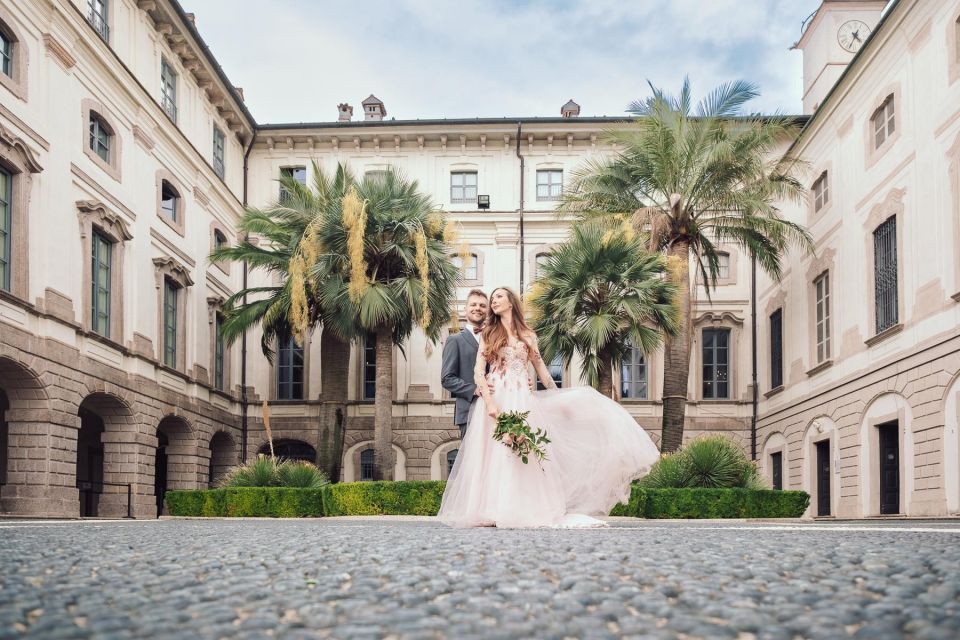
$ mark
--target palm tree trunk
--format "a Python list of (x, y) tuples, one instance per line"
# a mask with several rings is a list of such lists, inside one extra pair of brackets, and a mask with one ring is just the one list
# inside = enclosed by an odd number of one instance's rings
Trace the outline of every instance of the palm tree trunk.
[(598, 391), (606, 397), (613, 397), (613, 382), (611, 356), (605, 351), (601, 351), (600, 356), (601, 361), (598, 373), (599, 378), (598, 383)]
[(685, 408), (688, 391), (691, 341), (689, 263), (689, 244), (685, 241), (678, 241), (669, 250), (671, 273), (677, 288), (677, 297), (680, 310), (680, 324), (677, 336), (666, 336), (663, 393), (663, 410), (661, 451), (666, 452), (676, 451), (682, 443), (685, 418)]
[(392, 448), (392, 401), (393, 397), (392, 370), (393, 349), (392, 328), (388, 326), (381, 326), (376, 329), (375, 396), (374, 454), (374, 480), (393, 480), (394, 472), (394, 456)]

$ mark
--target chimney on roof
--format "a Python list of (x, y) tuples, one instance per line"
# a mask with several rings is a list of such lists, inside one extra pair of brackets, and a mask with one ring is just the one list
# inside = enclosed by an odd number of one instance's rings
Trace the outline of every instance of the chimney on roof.
[(364, 111), (364, 121), (381, 121), (387, 114), (384, 103), (372, 94), (361, 103)]
[(353, 111), (353, 107), (346, 103), (341, 103), (337, 105), (338, 109), (338, 122), (350, 122), (352, 119)]
[(580, 106), (575, 102), (571, 98), (566, 104), (562, 106), (561, 110), (561, 114), (563, 118), (570, 118), (577, 117), (580, 112)]
[(186, 13), (186, 16), (189, 21), (195, 26), (196, 25), (196, 21), (195, 14), (193, 13)]
[(234, 87), (234, 88), (236, 92), (239, 96), (241, 100), (241, 101), (245, 101), (244, 93), (242, 87)]

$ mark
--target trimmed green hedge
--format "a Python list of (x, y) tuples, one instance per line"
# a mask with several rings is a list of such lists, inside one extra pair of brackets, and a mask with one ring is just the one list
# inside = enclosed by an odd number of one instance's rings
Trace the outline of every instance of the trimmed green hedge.
[(716, 519), (739, 518), (794, 518), (802, 516), (809, 503), (810, 495), (802, 491), (754, 490), (738, 488), (720, 489), (692, 488), (670, 489), (647, 489), (633, 485), (628, 505), (618, 504), (610, 514), (652, 519)]
[(333, 484), (324, 488), (325, 508), (325, 516), (372, 515), (421, 515), (432, 516), (438, 513), (446, 482), (442, 481), (376, 481)]
[(324, 515), (323, 489), (311, 489), (276, 487), (234, 487), (208, 490), (180, 491), (169, 491), (165, 495), (168, 512), (175, 516), (236, 517), (320, 517)]
[[(272, 487), (243, 487), (190, 491), (172, 491), (165, 493), (169, 514), (176, 516), (239, 517), (306, 517), (372, 515), (434, 515), (438, 512), (445, 486), (443, 481), (387, 481), (332, 484), (319, 489), (307, 489)], [(768, 518), (801, 517), (809, 503), (809, 495), (801, 491), (785, 491), (736, 489), (647, 489), (634, 485), (628, 503), (615, 506), (610, 515), (655, 519), (677, 519)]]

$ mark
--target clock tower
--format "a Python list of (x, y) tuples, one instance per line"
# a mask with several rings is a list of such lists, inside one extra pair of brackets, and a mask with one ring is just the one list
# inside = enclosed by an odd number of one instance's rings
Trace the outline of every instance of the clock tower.
[(803, 51), (803, 110), (805, 114), (813, 113), (832, 88), (879, 21), (887, 0), (823, 0), (822, 4), (804, 24), (800, 40), (792, 47)]

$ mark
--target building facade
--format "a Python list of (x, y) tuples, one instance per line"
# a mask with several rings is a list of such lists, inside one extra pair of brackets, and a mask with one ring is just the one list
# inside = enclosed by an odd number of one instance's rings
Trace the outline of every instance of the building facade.
[[(274, 443), (282, 454), (335, 464), (345, 482), (370, 477), (373, 434), (373, 348), (339, 343), (319, 330), (302, 345), (280, 343), (272, 363), (260, 351), (260, 335), (226, 346), (217, 333), (224, 301), (245, 285), (270, 284), (264, 273), (209, 261), (210, 249), (235, 242), (243, 205), (266, 206), (278, 200), (282, 173), (310, 183), (313, 163), (328, 172), (343, 162), (358, 176), (393, 168), (414, 179), (456, 222), (468, 250), (454, 315), (471, 288), (526, 287), (536, 278), (538, 259), (566, 237), (568, 224), (553, 211), (564, 186), (583, 161), (615, 152), (601, 135), (616, 119), (579, 117), (579, 106), (570, 100), (556, 119), (388, 120), (385, 103), (372, 95), (361, 103), (362, 120), (347, 103), (338, 105), (337, 120), (317, 123), (257, 124), (185, 13), (175, 0), (0, 0), (3, 65), (0, 86), (0, 514), (123, 516), (129, 487), (133, 516), (154, 518), (164, 489), (205, 487), (237, 461), (266, 446), (262, 407), (268, 406)], [(960, 257), (960, 3), (955, 0), (882, 2), (827, 0), (796, 43), (805, 57), (805, 105), (811, 117), (790, 151), (809, 162), (811, 197), (806, 205), (783, 204), (784, 215), (809, 227), (817, 245), (813, 254), (794, 253), (781, 283), (758, 277), (759, 462), (773, 484), (812, 492), (811, 515), (941, 514), (960, 512), (960, 453), (957, 436)], [(710, 297), (698, 287), (686, 437), (723, 431), (749, 447), (751, 411), (751, 261), (735, 247), (724, 247), (720, 281)], [(396, 479), (444, 479), (459, 446), (452, 401), (440, 385), (440, 344), (416, 334), (394, 358), (394, 442)], [(618, 374), (619, 399), (656, 440), (660, 435), (662, 354), (636, 352)], [(580, 384), (577, 363), (552, 367), (560, 384)]]

